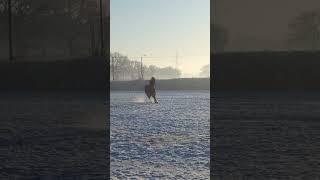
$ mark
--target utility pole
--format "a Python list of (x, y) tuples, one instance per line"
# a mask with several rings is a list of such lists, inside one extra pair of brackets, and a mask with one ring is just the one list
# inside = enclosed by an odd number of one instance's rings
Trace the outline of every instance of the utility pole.
[(11, 0), (8, 0), (8, 22), (9, 26), (8, 30), (9, 30), (8, 34), (9, 48), (9, 61), (11, 61), (12, 63), (13, 59), (13, 52), (12, 48), (13, 50), (12, 41), (12, 9)]

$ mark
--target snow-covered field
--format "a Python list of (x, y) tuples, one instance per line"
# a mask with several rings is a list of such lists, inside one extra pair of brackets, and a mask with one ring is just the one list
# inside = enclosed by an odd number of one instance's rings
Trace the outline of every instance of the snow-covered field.
[(210, 117), (209, 91), (159, 91), (157, 93), (159, 104), (151, 103), (142, 92), (111, 92), (111, 123), (110, 127), (111, 133), (111, 175), (112, 179), (122, 179), (126, 178), (149, 179), (209, 179), (210, 137), (210, 127), (209, 123)]
[(0, 179), (84, 179), (105, 179), (108, 175), (108, 164), (106, 157), (108, 150), (106, 147), (107, 140), (106, 135), (106, 120), (107, 110), (104, 104), (104, 96), (91, 93), (14, 93), (0, 92), (0, 99)]
[(211, 140), (213, 147), (213, 153), (214, 179), (244, 179), (251, 180), (255, 179), (268, 180), (273, 179), (282, 180), (286, 179), (295, 180), (305, 179), (310, 180), (320, 179), (320, 130), (320, 98), (319, 94), (291, 94), (287, 93), (251, 94), (229, 94), (215, 94), (213, 105), (214, 135)]

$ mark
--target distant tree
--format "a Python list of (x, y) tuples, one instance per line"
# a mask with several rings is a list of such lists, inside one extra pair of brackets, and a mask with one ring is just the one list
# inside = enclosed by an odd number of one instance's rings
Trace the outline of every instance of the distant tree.
[(148, 68), (149, 71), (151, 76), (153, 76), (155, 73), (157, 69), (157, 67), (153, 65), (150, 65)]
[(146, 79), (150, 79), (151, 77), (155, 75), (156, 72), (159, 68), (153, 65), (148, 66), (150, 67), (145, 66), (144, 68), (145, 70), (145, 77)]
[(225, 49), (225, 47), (228, 42), (228, 34), (227, 29), (220, 25), (212, 24), (211, 23), (211, 28), (213, 31), (213, 46), (214, 52), (223, 52)]
[(181, 74), (181, 71), (172, 67), (165, 67), (163, 68), (158, 68), (156, 71), (155, 76), (156, 76), (160, 79), (164, 79), (179, 78)]
[(206, 65), (202, 67), (201, 66), (200, 72), (200, 76), (203, 77), (210, 77), (210, 65), (208, 65), (210, 64)]
[[(128, 57), (116, 52), (115, 53), (111, 53), (110, 58), (110, 67), (111, 69), (110, 74), (110, 78), (112, 81), (114, 75), (114, 80), (132, 80), (141, 79), (141, 62), (137, 61), (130, 60)], [(147, 66), (143, 65), (144, 73), (144, 79), (148, 79), (154, 76), (158, 79), (162, 79), (179, 78), (181, 74), (181, 71), (172, 67), (167, 67), (161, 68), (153, 65)]]
[(288, 42), (289, 48), (298, 49), (308, 49), (312, 50), (319, 49), (320, 45), (320, 12), (318, 11), (309, 11), (311, 12), (306, 12), (302, 13), (294, 18), (291, 23), (288, 24), (289, 32)]
[(129, 80), (140, 79), (141, 77), (140, 69), (141, 65), (141, 63), (137, 61), (130, 61), (128, 57), (117, 52), (113, 53), (111, 53), (110, 58), (110, 70), (111, 68), (110, 74), (110, 78), (113, 79), (113, 75), (115, 80)]

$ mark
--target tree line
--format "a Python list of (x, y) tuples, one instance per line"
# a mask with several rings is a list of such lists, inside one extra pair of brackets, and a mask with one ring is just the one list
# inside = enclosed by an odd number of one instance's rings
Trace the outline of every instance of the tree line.
[[(143, 64), (139, 61), (130, 60), (128, 57), (117, 52), (115, 52), (110, 54), (110, 80), (130, 80), (145, 79), (149, 79), (153, 76), (154, 76), (159, 79), (167, 79), (180, 78), (182, 73), (180, 69), (176, 69), (170, 66), (164, 67), (158, 67), (154, 65), (150, 65), (148, 66)], [(203, 66), (202, 66), (200, 70), (199, 76), (207, 78), (210, 77), (210, 65), (208, 64)]]
[[(299, 14), (292, 18), (292, 20), (288, 23), (287, 46), (289, 50), (320, 50), (320, 9), (315, 9), (317, 10), (306, 11)], [(211, 46), (213, 46), (214, 52), (224, 52), (229, 42), (228, 39), (228, 30), (223, 25), (219, 24), (211, 24), (211, 28), (213, 33)]]
[(128, 57), (117, 52), (115, 52), (110, 54), (110, 79), (113, 80), (130, 80), (145, 79), (149, 79), (153, 76), (155, 76), (159, 79), (164, 79), (179, 78), (181, 75), (181, 71), (172, 67), (169, 66), (165, 67), (160, 67), (153, 65), (145, 65), (142, 63), (138, 61), (130, 60)]

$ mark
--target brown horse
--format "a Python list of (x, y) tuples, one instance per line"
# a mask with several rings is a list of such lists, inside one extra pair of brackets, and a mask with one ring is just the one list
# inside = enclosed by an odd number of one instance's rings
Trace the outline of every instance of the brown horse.
[(155, 102), (155, 103), (159, 103), (158, 102), (156, 98), (155, 83), (155, 79), (153, 76), (150, 80), (148, 85), (145, 85), (145, 92), (148, 98), (150, 99), (150, 97), (154, 97), (153, 98)]

